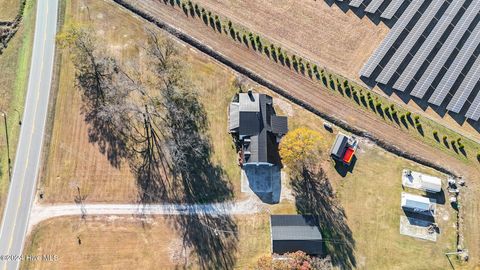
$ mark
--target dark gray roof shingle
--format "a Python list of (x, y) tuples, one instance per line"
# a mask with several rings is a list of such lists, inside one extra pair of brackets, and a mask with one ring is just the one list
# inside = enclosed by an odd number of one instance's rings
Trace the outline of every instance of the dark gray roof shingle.
[(323, 251), (323, 247), (322, 236), (319, 230), (319, 224), (316, 217), (309, 215), (271, 215), (272, 248), (274, 253), (281, 254), (288, 252), (303, 251), (309, 254), (321, 255)]

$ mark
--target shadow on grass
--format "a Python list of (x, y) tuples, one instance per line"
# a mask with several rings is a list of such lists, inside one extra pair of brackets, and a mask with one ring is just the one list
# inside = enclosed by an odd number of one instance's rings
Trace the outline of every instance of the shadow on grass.
[(233, 217), (227, 214), (211, 214), (207, 210), (212, 206), (202, 204), (218, 202), (226, 202), (233, 198), (233, 188), (222, 167), (212, 162), (212, 145), (207, 134), (208, 126), (206, 113), (202, 105), (198, 101), (196, 95), (184, 92), (164, 90), (163, 97), (163, 103), (168, 109), (163, 117), (164, 122), (156, 123), (146, 115), (144, 123), (143, 139), (136, 139), (143, 147), (136, 159), (137, 165), (133, 166), (140, 194), (140, 202), (144, 204), (151, 203), (167, 202), (176, 204), (197, 205), (200, 210), (193, 210), (181, 215), (169, 215), (169, 221), (182, 237), (184, 248), (192, 251), (200, 269), (231, 269), (235, 266), (238, 237), (237, 226)]
[(119, 168), (121, 164), (123, 159), (127, 157), (128, 153), (126, 142), (123, 136), (119, 134), (116, 126), (108, 120), (98, 116), (100, 112), (94, 109), (85, 112), (85, 121), (89, 124), (88, 131), (89, 142), (97, 145), (99, 149), (100, 153), (104, 154), (107, 158), (112, 166)]
[(345, 177), (348, 173), (352, 173), (356, 164), (357, 160), (357, 157), (354, 155), (352, 158), (351, 162), (350, 164), (346, 164), (340, 161), (333, 161), (335, 162), (335, 166), (334, 167), (337, 172), (340, 176)]
[(236, 261), (235, 255), (237, 250), (238, 236), (238, 229), (234, 220), (229, 216), (223, 216), (207, 214), (192, 214), (190, 215), (181, 215), (171, 218), (175, 227), (183, 237), (183, 242), (184, 248), (189, 248), (196, 254), (199, 269), (233, 269)]
[(292, 187), (296, 205), (298, 212), (302, 214), (312, 214), (319, 217), (320, 229), (325, 240), (325, 244), (328, 254), (331, 256), (333, 264), (341, 269), (353, 269), (356, 265), (356, 260), (354, 255), (355, 243), (350, 229), (347, 223), (347, 218), (344, 210), (335, 196), (333, 189), (323, 170), (321, 168), (315, 171), (306, 169), (299, 175), (292, 180)]

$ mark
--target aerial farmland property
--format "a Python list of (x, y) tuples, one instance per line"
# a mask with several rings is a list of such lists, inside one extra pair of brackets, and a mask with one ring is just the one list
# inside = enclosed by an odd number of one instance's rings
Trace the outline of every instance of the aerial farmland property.
[[(309, 1), (237, 0), (73, 0), (19, 1), (21, 17), (14, 17), (15, 1), (3, 0), (6, 13), (0, 15), (0, 31), (14, 25), (9, 20), (18, 21), (18, 32), (3, 41), (4, 54), (0, 54), (1, 75), (8, 79), (0, 88), (7, 101), (0, 100), (1, 131), (0, 146), (0, 205), (3, 212), (0, 234), (1, 269), (326, 269), (480, 269), (480, 177), (480, 105), (478, 57), (480, 50), (480, 5), (474, 0), (313, 0)], [(17, 56), (19, 60), (14, 68), (4, 62)], [(30, 75), (25, 71), (31, 59)], [(3, 31), (0, 38), (11, 34)]]

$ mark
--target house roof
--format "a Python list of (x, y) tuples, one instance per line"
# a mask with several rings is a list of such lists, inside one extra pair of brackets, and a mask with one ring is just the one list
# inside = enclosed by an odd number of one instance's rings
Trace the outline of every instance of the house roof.
[(259, 96), (261, 96), (257, 93), (240, 93), (239, 96), (240, 111), (245, 112), (260, 112), (260, 100)]
[(348, 141), (348, 137), (346, 135), (339, 133), (336, 138), (335, 142), (331, 150), (331, 155), (332, 155), (337, 158), (338, 158), (342, 159), (345, 152)]
[[(238, 100), (234, 106), (230, 105), (229, 118), (229, 126), (231, 132), (238, 132), (239, 137), (244, 140), (243, 145), (244, 153), (247, 153), (244, 163), (271, 163), (271, 151), (274, 150), (276, 142), (275, 136), (282, 136), (288, 132), (288, 121), (286, 117), (277, 116), (273, 107), (273, 98), (267, 95), (250, 92), (246, 93), (240, 93)], [(238, 129), (234, 128), (237, 126), (238, 121)], [(244, 139), (248, 138), (248, 142)], [(232, 115), (232, 113), (237, 115)]]
[(317, 220), (314, 216), (308, 215), (271, 215), (272, 237), (273, 240), (318, 240), (323, 238), (318, 228), (319, 224)]
[(229, 130), (232, 131), (239, 128), (240, 124), (239, 115), (239, 103), (231, 102), (229, 108)]
[(273, 115), (271, 119), (271, 128), (273, 133), (280, 134), (286, 134), (288, 131), (287, 117), (283, 116), (281, 116)]
[(249, 136), (258, 135), (263, 128), (263, 124), (261, 120), (261, 116), (259, 112), (246, 112), (240, 111), (239, 116), (239, 134), (242, 136)]
[(281, 254), (288, 252), (294, 252), (300, 250), (310, 254), (321, 254), (323, 246), (322, 241), (322, 236), (319, 230), (319, 224), (316, 217), (309, 215), (271, 215), (272, 248), (274, 253)]

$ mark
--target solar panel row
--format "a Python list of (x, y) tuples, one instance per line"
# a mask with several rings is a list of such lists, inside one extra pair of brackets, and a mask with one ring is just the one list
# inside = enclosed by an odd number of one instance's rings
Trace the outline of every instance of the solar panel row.
[(360, 75), (366, 77), (370, 77), (385, 55), (390, 49), (395, 42), (417, 12), (424, 0), (416, 0), (409, 4), (409, 5), (405, 11), (397, 22), (391, 29), (383, 41), (364, 66), (360, 72)]
[(413, 78), (427, 58), (430, 53), (438, 42), (445, 31), (452, 22), (455, 17), (458, 13), (464, 4), (466, 0), (458, 0), (456, 1), (452, 1), (443, 15), (437, 23), (433, 29), (414, 56), (412, 60), (403, 71), (402, 73), (392, 88), (402, 91), (406, 91), (405, 90), (412, 80)]
[(477, 94), (476, 98), (474, 99), (465, 116), (475, 121), (478, 121), (480, 118), (480, 94)]
[(447, 110), (457, 113), (459, 113), (464, 105), (466, 103), (467, 99), (474, 89), (475, 85), (477, 84), (480, 79), (480, 57), (477, 57), (474, 63), (462, 82), (457, 91), (447, 106)]
[(466, 13), (462, 17), (448, 37), (448, 38), (443, 45), (430, 64), (425, 72), (415, 86), (411, 93), (414, 97), (422, 98), (426, 93), (430, 87), (436, 77), (440, 71), (444, 66), (449, 57), (452, 53), (463, 36), (467, 31), (468, 28), (477, 15), (480, 9), (480, 2), (473, 1), (467, 9)]
[[(383, 12), (381, 15), (382, 18), (389, 19), (393, 18), (393, 17), (396, 13), (405, 0), (392, 0), (392, 1)], [(412, 0), (415, 1), (417, 0)]]
[(355, 7), (359, 7), (362, 3), (364, 0), (353, 0), (348, 4), (351, 6)]
[(379, 75), (376, 80), (378, 83), (387, 84), (402, 62), (419, 39), (427, 27), (433, 20), (436, 14), (440, 9), (445, 1), (446, 0), (433, 0), (431, 4), (427, 8), (408, 35), (403, 41), (392, 57)]
[(365, 12), (371, 13), (375, 13), (382, 4), (385, 1), (383, 0), (372, 0), (368, 6), (366, 7)]
[(468, 39), (452, 63), (447, 72), (443, 77), (439, 84), (430, 98), (429, 102), (437, 106), (441, 104), (446, 97), (449, 92), (452, 88), (455, 82), (461, 73), (462, 70), (466, 65), (470, 58), (473, 54), (477, 47), (480, 43), (480, 24), (477, 25), (468, 38)]
[[(383, 12), (382, 11), (381, 17), (387, 19), (392, 19), (401, 6), (405, 1), (411, 1), (409, 0), (392, 0), (391, 2)], [(373, 0), (369, 3), (368, 3), (366, 9), (365, 7), (365, 12), (370, 13), (375, 13), (384, 2), (388, 2), (390, 0)], [(351, 0), (349, 4), (348, 5), (356, 8), (360, 7), (365, 0)], [(339, 2), (344, 2), (344, 0), (336, 0)], [(415, 1), (417, 0), (412, 0)]]

